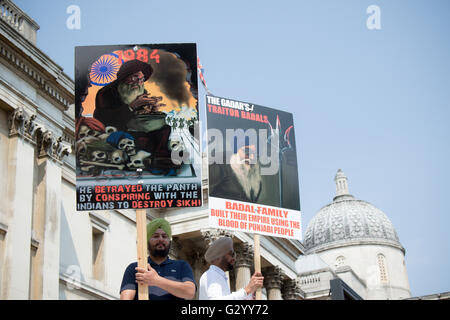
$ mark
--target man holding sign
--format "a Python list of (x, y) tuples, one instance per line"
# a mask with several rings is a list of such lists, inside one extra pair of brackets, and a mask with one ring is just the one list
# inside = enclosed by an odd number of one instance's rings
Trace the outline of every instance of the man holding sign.
[(149, 286), (149, 300), (172, 300), (191, 299), (195, 297), (196, 287), (192, 269), (186, 261), (180, 260), (171, 260), (168, 256), (171, 244), (171, 229), (169, 224), (165, 219), (159, 218), (154, 220), (147, 225), (147, 234), (149, 255), (147, 268), (141, 268), (137, 267), (137, 262), (130, 264), (126, 269), (123, 278), (120, 291), (120, 300), (137, 300), (137, 295), (138, 283)]
[(255, 272), (246, 287), (235, 292), (231, 293), (225, 272), (232, 270), (235, 262), (235, 253), (233, 247), (233, 243), (231, 237), (222, 237), (213, 242), (213, 243), (208, 249), (205, 255), (205, 260), (211, 264), (209, 269), (200, 277), (200, 287), (199, 300), (251, 300), (256, 290), (262, 287), (264, 278), (260, 272)]

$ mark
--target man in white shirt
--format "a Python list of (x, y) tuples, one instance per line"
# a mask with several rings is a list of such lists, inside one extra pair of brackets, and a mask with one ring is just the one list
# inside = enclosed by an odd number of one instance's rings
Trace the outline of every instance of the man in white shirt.
[(233, 249), (233, 243), (231, 237), (222, 237), (213, 242), (213, 243), (208, 249), (205, 255), (205, 259), (210, 264), (210, 268), (201, 276), (200, 280), (199, 299), (202, 300), (249, 300), (253, 299), (253, 295), (257, 289), (262, 287), (264, 278), (260, 272), (254, 274), (245, 288), (241, 288), (237, 291), (231, 293), (225, 271), (231, 271), (236, 260), (235, 253)]

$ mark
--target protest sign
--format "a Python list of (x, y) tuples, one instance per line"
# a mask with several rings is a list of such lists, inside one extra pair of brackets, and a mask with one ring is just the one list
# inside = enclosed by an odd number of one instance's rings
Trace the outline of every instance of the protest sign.
[(296, 147), (292, 114), (278, 110), (240, 101), (212, 96), (206, 96), (208, 138), (209, 218), (210, 227), (234, 230), (271, 236), (301, 240), (301, 214), (300, 209)]
[(77, 210), (139, 209), (201, 206), (201, 158), (200, 154), (198, 112), (197, 56), (195, 44), (150, 44), (142, 45), (85, 46), (75, 48), (76, 122), (76, 174)]

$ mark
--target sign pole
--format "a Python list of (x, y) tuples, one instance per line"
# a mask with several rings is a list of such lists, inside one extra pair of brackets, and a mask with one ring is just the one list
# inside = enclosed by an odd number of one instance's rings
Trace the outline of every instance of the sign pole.
[[(138, 267), (147, 269), (147, 243), (146, 220), (146, 209), (136, 209), (136, 219), (137, 241), (137, 261)], [(148, 286), (139, 284), (138, 287), (138, 300), (149, 300), (148, 291)]]
[[(261, 272), (261, 267), (260, 248), (260, 235), (258, 234), (254, 234), (254, 262), (255, 272)], [(261, 300), (261, 288), (260, 288), (256, 290), (256, 295), (255, 299), (257, 300)]]

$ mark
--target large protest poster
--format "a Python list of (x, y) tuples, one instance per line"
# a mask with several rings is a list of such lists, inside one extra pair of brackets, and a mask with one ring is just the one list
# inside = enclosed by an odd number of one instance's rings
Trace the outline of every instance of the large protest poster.
[(201, 159), (199, 138), (198, 107), (197, 56), (195, 44), (152, 44), (136, 45), (84, 46), (75, 48), (75, 113), (77, 210), (138, 209), (201, 206)]
[(292, 114), (274, 109), (240, 101), (207, 95), (206, 101), (208, 145), (209, 221), (210, 227), (242, 231), (257, 234), (301, 240), (301, 223), (296, 146)]

